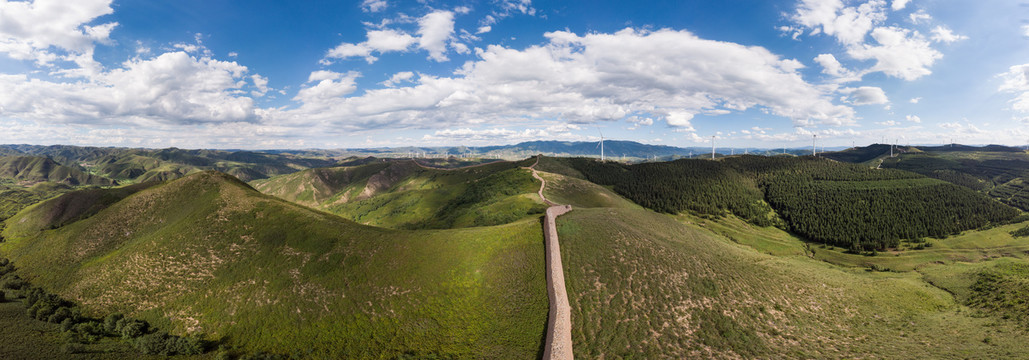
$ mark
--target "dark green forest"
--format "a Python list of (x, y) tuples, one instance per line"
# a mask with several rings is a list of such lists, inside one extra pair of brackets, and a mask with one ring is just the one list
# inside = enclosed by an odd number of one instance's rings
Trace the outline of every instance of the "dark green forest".
[(603, 163), (584, 158), (568, 159), (568, 163), (590, 181), (613, 187), (615, 191), (648, 208), (665, 213), (686, 212), (701, 216), (716, 217), (732, 214), (760, 226), (776, 225), (813, 241), (859, 250), (880, 250), (897, 246), (901, 240), (944, 236), (1008, 221), (1018, 215), (1019, 211), (970, 189), (910, 172), (893, 169), (876, 169), (814, 157), (783, 157), (737, 156), (717, 161), (686, 159), (671, 162), (625, 165), (611, 162)]

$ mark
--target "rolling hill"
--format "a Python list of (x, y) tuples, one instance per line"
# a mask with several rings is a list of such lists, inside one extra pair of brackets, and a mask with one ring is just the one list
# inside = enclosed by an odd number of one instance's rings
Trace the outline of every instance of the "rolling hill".
[[(0, 253), (16, 262), (23, 277), (80, 304), (92, 315), (120, 312), (146, 320), (176, 334), (199, 333), (237, 348), (315, 358), (422, 357), (526, 358), (537, 356), (546, 322), (547, 302), (543, 271), (542, 233), (537, 220), (531, 218), (499, 226), (451, 230), (405, 231), (370, 227), (261, 194), (231, 176), (215, 172), (201, 172), (128, 194), (108, 194), (118, 200), (101, 209), (63, 206), (62, 198), (37, 204), (8, 220)], [(64, 196), (93, 197), (75, 192)]]
[(538, 185), (527, 170), (520, 167), (531, 165), (531, 161), (490, 163), (478, 166), (447, 170), (424, 167), (411, 160), (381, 160), (354, 166), (310, 169), (292, 174), (252, 182), (253, 186), (264, 193), (330, 212), (364, 224), (405, 229), (438, 229), (498, 225), (541, 214), (545, 208), (534, 194)]
[(55, 182), (72, 186), (89, 185), (109, 186), (117, 184), (116, 182), (106, 178), (89, 174), (75, 168), (62, 165), (47, 157), (27, 156), (5, 156), (0, 158), (0, 179), (4, 179), (21, 184), (29, 185), (42, 182)]

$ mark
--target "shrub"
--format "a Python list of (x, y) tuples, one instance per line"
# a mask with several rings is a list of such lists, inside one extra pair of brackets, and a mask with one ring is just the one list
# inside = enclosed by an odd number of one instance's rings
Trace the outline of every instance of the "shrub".
[(114, 334), (120, 334), (120, 329), (117, 323), (124, 318), (124, 315), (117, 313), (113, 313), (104, 318), (104, 329), (107, 333)]
[(0, 290), (0, 302), (5, 302), (6, 300), (6, 293), (2, 290)]
[(80, 336), (85, 343), (94, 343), (100, 340), (105, 334), (103, 327), (99, 322), (91, 321), (75, 325), (74, 329)]
[(168, 345), (168, 335), (163, 332), (158, 333), (154, 333), (142, 336), (135, 340), (135, 345), (136, 349), (144, 354), (155, 355), (171, 355), (171, 350)]
[(86, 352), (86, 348), (84, 345), (76, 343), (67, 343), (62, 345), (62, 349), (65, 353), (70, 354), (78, 354)]
[(50, 315), (46, 320), (51, 323), (60, 324), (64, 322), (64, 320), (72, 320), (72, 311), (68, 308), (63, 306), (56, 309), (53, 314)]
[(61, 329), (64, 332), (72, 331), (75, 324), (73, 323), (71, 318), (66, 318), (60, 323)]
[(130, 319), (123, 319), (118, 323), (122, 324), (119, 327), (122, 338), (128, 340), (138, 338), (146, 334), (149, 327), (148, 323), (142, 320)]

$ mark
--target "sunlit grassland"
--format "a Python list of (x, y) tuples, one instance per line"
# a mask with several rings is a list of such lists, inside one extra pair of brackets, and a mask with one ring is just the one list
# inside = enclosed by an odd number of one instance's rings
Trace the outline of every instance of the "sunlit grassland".
[(404, 355), (473, 358), (529, 358), (537, 356), (546, 324), (547, 305), (541, 227), (537, 218), (527, 218), (506, 225), (449, 230), (403, 231), (369, 227), (260, 194), (223, 174), (204, 172), (134, 194), (87, 219), (34, 235), (17, 225), (21, 219), (15, 217), (5, 234), (21, 234), (0, 245), (0, 253), (12, 259), (32, 282), (79, 303), (93, 315), (117, 312), (144, 319), (175, 334), (198, 332), (236, 347), (313, 358), (389, 358)]
[(839, 358), (872, 357), (907, 358), (978, 358), (1023, 357), (1029, 352), (1017, 324), (1001, 319), (971, 316), (946, 292), (923, 281), (919, 273), (870, 272), (860, 268), (843, 268), (801, 255), (768, 255), (729, 240), (700, 225), (697, 218), (691, 225), (678, 218), (642, 210), (616, 209), (578, 209), (559, 218), (558, 224), (572, 313), (573, 333), (577, 354), (584, 357), (698, 357)]
[(447, 170), (421, 168), (409, 159), (382, 162), (342, 168), (313, 169), (301, 172), (253, 182), (254, 186), (264, 193), (330, 212), (363, 224), (398, 229), (435, 229), (498, 225), (537, 215), (543, 212), (544, 206), (534, 194), (539, 186), (528, 170), (520, 168), (527, 162), (498, 162), (470, 168)]

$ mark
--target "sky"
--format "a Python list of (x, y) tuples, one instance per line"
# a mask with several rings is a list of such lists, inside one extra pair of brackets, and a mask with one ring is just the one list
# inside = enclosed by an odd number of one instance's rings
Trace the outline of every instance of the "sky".
[(848, 146), (884, 142), (906, 144), (1026, 144), (1029, 140), (1029, 1), (987, 0), (586, 1), (485, 0), (443, 1), (358, 0), (354, 1), (60, 0), (0, 1), (0, 143), (240, 149), (335, 148), (502, 145), (535, 140), (594, 141), (604, 138), (674, 146), (703, 146), (769, 148), (804, 146), (816, 138), (819, 146)]

